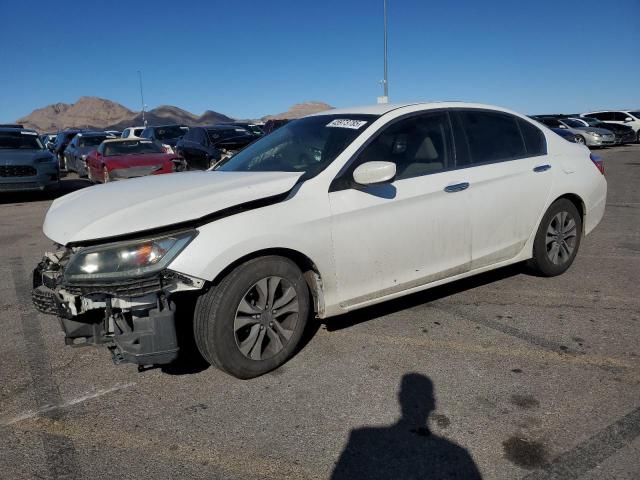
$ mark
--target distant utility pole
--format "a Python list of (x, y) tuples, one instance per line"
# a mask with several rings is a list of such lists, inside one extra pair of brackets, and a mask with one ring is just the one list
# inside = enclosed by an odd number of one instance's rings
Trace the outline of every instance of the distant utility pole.
[(387, 0), (383, 0), (383, 11), (384, 33), (384, 79), (382, 80), (383, 88), (384, 93), (382, 97), (378, 97), (378, 103), (388, 103), (389, 100), (388, 95), (388, 57), (387, 50), (388, 52), (387, 29)]
[(144, 125), (146, 126), (147, 124), (145, 118), (145, 108), (146, 106), (144, 102), (143, 91), (142, 71), (138, 70), (137, 72), (139, 77), (139, 84), (141, 100), (142, 112), (142, 120)]

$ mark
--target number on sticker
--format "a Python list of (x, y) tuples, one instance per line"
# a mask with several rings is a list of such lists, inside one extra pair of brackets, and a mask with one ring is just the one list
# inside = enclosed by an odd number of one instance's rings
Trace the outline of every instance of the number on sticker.
[(346, 119), (336, 119), (325, 125), (328, 127), (346, 128), (353, 129), (358, 129), (368, 122), (362, 120)]

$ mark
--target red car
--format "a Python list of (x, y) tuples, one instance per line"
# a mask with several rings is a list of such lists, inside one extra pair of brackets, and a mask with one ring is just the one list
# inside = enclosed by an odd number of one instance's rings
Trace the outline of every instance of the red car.
[(105, 140), (97, 149), (88, 154), (86, 161), (89, 180), (93, 183), (104, 183), (117, 180), (152, 175), (170, 173), (184, 170), (186, 166), (184, 159), (177, 155), (166, 153), (162, 146), (150, 140), (142, 139), (126, 139)]

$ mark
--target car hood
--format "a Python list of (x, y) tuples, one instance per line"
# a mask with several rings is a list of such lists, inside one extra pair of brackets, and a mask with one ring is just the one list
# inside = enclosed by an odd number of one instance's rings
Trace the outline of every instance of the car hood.
[(94, 186), (73, 192), (54, 201), (46, 215), (43, 230), (46, 236), (60, 244), (85, 242), (132, 234), (195, 220), (234, 206), (288, 192), (303, 173), (297, 172), (228, 172), (204, 171), (152, 176)]
[(28, 165), (33, 163), (37, 160), (43, 158), (49, 159), (52, 157), (51, 153), (47, 150), (14, 149), (0, 149), (0, 165), (8, 166), (9, 165)]
[(607, 135), (612, 133), (611, 131), (606, 129), (594, 127), (582, 127), (581, 129), (588, 133), (596, 133), (602, 135)]

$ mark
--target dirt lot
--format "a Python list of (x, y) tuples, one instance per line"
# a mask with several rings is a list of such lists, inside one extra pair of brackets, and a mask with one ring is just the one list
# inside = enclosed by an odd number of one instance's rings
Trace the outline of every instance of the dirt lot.
[[(335, 319), (321, 326), (302, 351), (281, 369), (252, 381), (239, 381), (212, 368), (163, 368), (138, 373), (134, 366), (114, 366), (105, 348), (66, 348), (56, 319), (35, 313), (30, 301), (30, 271), (50, 244), (40, 230), (50, 199), (25, 195), (0, 199), (0, 477), (10, 479), (35, 478), (238, 478), (330, 478), (365, 478), (448, 478), (448, 472), (462, 472), (461, 478), (472, 478), (476, 467), (483, 479), (640, 479), (640, 144), (598, 151), (606, 160), (609, 195), (604, 221), (583, 243), (575, 264), (565, 275), (551, 279), (531, 277), (518, 268), (508, 268)], [(65, 180), (66, 191), (85, 185), (80, 179)]]

